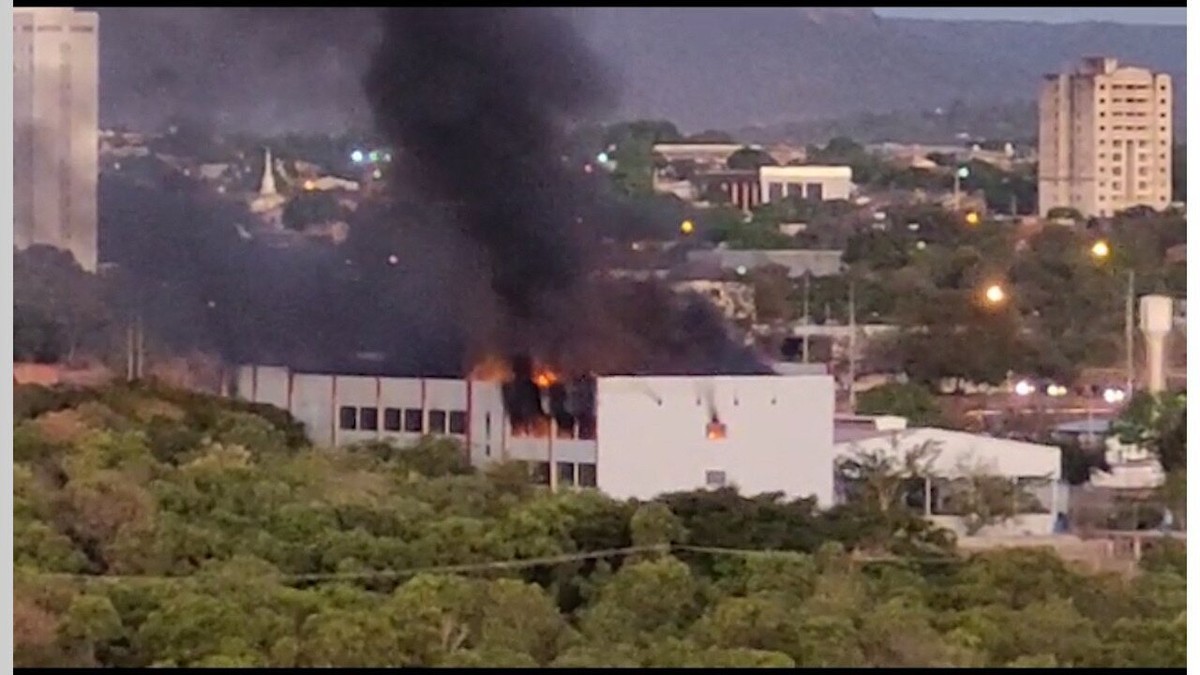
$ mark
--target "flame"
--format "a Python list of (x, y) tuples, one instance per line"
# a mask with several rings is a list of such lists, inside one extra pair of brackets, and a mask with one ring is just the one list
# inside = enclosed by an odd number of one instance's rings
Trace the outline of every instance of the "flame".
[(721, 440), (726, 438), (727, 434), (726, 426), (718, 420), (714, 418), (706, 427), (706, 435), (709, 440)]
[(507, 361), (494, 355), (489, 355), (475, 365), (472, 369), (469, 377), (473, 380), (492, 382), (500, 382), (512, 379), (512, 371)]
[[(507, 382), (512, 380), (513, 374), (511, 366), (506, 359), (493, 355), (488, 355), (472, 367), (469, 377), (474, 380), (493, 382)], [(545, 364), (535, 363), (533, 371), (533, 382), (541, 389), (545, 389), (560, 381), (560, 376)]]
[(535, 369), (533, 381), (540, 389), (545, 389), (556, 383), (559, 378), (553, 371), (546, 367), (538, 365)]
[(511, 433), (512, 437), (523, 437), (546, 438), (550, 435), (550, 431), (551, 427), (549, 418), (543, 417), (537, 417), (532, 419), (527, 420), (520, 424), (513, 425)]

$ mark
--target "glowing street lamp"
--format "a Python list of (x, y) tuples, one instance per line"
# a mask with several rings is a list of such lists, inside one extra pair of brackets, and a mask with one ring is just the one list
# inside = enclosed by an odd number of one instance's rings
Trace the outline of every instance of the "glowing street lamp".
[(965, 222), (969, 225), (973, 226), (979, 224), (980, 220), (980, 216), (977, 212), (971, 211), (966, 214), (965, 218)]
[(1111, 251), (1109, 244), (1104, 240), (1099, 240), (1093, 244), (1090, 251), (1093, 256), (1098, 259), (1105, 259), (1110, 255)]
[(1007, 297), (1003, 288), (998, 284), (992, 284), (985, 289), (984, 294), (985, 300), (990, 304), (997, 305), (1003, 302)]
[(693, 233), (695, 228), (694, 223), (689, 220), (684, 220), (680, 226), (680, 232), (685, 235), (689, 235)]
[(1016, 384), (1013, 391), (1019, 396), (1024, 397), (1031, 395), (1035, 391), (1035, 387), (1031, 383), (1026, 380), (1022, 380)]

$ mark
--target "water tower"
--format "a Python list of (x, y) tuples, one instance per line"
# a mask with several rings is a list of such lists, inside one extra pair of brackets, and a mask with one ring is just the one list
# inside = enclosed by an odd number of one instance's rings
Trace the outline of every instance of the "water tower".
[(1144, 336), (1146, 345), (1146, 388), (1150, 393), (1161, 393), (1166, 387), (1166, 353), (1165, 344), (1173, 323), (1173, 313), (1172, 298), (1160, 295), (1148, 295), (1140, 298), (1140, 326)]

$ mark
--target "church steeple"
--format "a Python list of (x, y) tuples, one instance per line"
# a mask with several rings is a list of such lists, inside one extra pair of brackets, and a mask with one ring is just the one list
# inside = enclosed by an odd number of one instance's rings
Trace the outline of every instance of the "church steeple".
[(277, 195), (277, 192), (273, 170), (271, 153), (269, 148), (265, 148), (264, 169), (259, 192), (260, 196), (272, 196)]

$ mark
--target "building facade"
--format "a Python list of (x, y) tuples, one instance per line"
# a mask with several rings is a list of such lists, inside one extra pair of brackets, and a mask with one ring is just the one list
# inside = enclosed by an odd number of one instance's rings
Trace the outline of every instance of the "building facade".
[(1136, 205), (1164, 209), (1170, 204), (1172, 179), (1172, 85), (1170, 75), (1119, 64), (1115, 58), (1087, 57), (1075, 72), (1047, 75), (1043, 80), (1039, 101), (1039, 213), (1044, 217), (1056, 207), (1073, 208), (1086, 217), (1107, 217)]
[[(911, 508), (939, 526), (963, 535), (968, 533), (983, 536), (1037, 536), (1054, 534), (1061, 515), (1068, 510), (1069, 490), (1061, 477), (1061, 448), (935, 428), (908, 428), (903, 417), (851, 417), (835, 421), (835, 455), (840, 459), (850, 459), (865, 454), (886, 457), (897, 467), (903, 467), (910, 456), (923, 458), (915, 463), (923, 470), (923, 476), (913, 478), (904, 489), (904, 502)], [(963, 481), (973, 476), (997, 477), (1012, 482), (1015, 516), (970, 533), (966, 524)], [(847, 485), (838, 479), (838, 500), (845, 499)], [(909, 455), (917, 448), (923, 449), (923, 455)]]
[(597, 377), (593, 421), (561, 429), (552, 418), (542, 430), (515, 429), (506, 413), (503, 386), (498, 382), (467, 379), (400, 378), (290, 372), (284, 367), (244, 366), (238, 369), (234, 393), (241, 398), (286, 409), (304, 425), (313, 443), (331, 447), (378, 439), (410, 444), (425, 435), (447, 435), (462, 442), (474, 466), (507, 460), (527, 462), (535, 479), (556, 489), (574, 486), (595, 487), (614, 497), (648, 499), (664, 492), (735, 486), (745, 495), (779, 491), (793, 498), (814, 496), (823, 507), (833, 504), (833, 378), (823, 374), (789, 376)]
[(47, 245), (70, 251), (85, 270), (94, 271), (98, 263), (97, 208), (98, 148), (98, 14), (65, 8), (21, 8), (14, 9), (14, 241), (19, 250), (34, 245)]
[(777, 202), (789, 197), (797, 197), (817, 201), (849, 199), (853, 187), (851, 167), (844, 166), (797, 165), (799, 166), (764, 166), (759, 169), (760, 192), (763, 203)]

